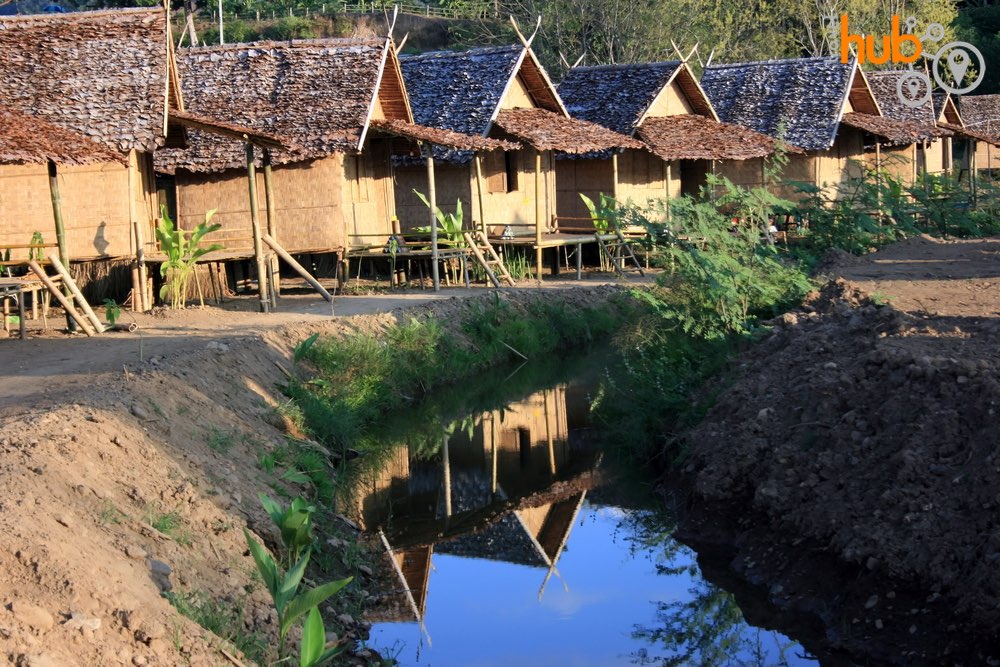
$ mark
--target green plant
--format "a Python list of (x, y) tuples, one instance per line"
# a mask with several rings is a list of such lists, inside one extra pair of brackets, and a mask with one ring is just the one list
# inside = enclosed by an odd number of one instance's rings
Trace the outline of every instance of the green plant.
[(183, 528), (184, 522), (180, 514), (175, 511), (165, 512), (158, 511), (152, 508), (148, 508), (146, 514), (146, 520), (149, 525), (161, 533), (168, 536), (182, 546), (190, 546), (193, 542), (191, 533)]
[(245, 612), (245, 600), (230, 602), (216, 600), (203, 591), (168, 591), (162, 595), (178, 612), (232, 645), (252, 661), (258, 664), (268, 664), (271, 657), (267, 640), (259, 633), (247, 633), (244, 622)]
[[(455, 213), (445, 213), (438, 207), (434, 207), (434, 213), (437, 220), (437, 229), (444, 238), (439, 238), (439, 243), (445, 245), (464, 246), (463, 231), (464, 212), (460, 197), (456, 204)], [(429, 210), (432, 205), (423, 194), (414, 189), (414, 193)], [(414, 231), (422, 233), (431, 233), (431, 226), (416, 227)]]
[(351, 582), (351, 577), (321, 585), (299, 594), (299, 588), (311, 553), (307, 549), (302, 557), (285, 573), (271, 555), (244, 529), (244, 534), (258, 571), (268, 591), (271, 595), (278, 618), (279, 634), (279, 653), (283, 653), (284, 642), (288, 632), (294, 622), (327, 599), (341, 590)]
[[(34, 231), (30, 240), (30, 245), (40, 247), (31, 247), (28, 252), (28, 259), (41, 263), (45, 262), (44, 249), (45, 248), (41, 247), (44, 243), (44, 239), (40, 231)], [(9, 255), (7, 259), (9, 260)]]
[(319, 609), (315, 606), (310, 609), (304, 625), (300, 643), (300, 667), (317, 667), (327, 663), (342, 652), (342, 647), (338, 646), (326, 649), (326, 632)]
[(227, 454), (236, 442), (239, 435), (237, 432), (223, 430), (216, 427), (212, 427), (209, 432), (207, 439), (207, 444), (212, 450), (222, 454)]
[(279, 528), (286, 553), (286, 561), (288, 565), (298, 561), (305, 552), (314, 546), (314, 540), (312, 519), (317, 509), (315, 505), (309, 504), (303, 498), (295, 498), (286, 509), (266, 495), (260, 494), (259, 499), (275, 525)]
[(119, 524), (124, 519), (128, 517), (118, 509), (112, 501), (106, 499), (103, 504), (98, 516), (99, 520), (102, 524)]
[(161, 277), (167, 280), (159, 292), (161, 300), (169, 300), (172, 308), (179, 309), (185, 306), (190, 286), (190, 282), (195, 273), (197, 261), (206, 254), (223, 248), (222, 244), (201, 245), (205, 236), (221, 228), (220, 224), (209, 224), (215, 213), (215, 208), (207, 213), (204, 221), (188, 233), (174, 224), (167, 212), (166, 207), (161, 207), (161, 222), (155, 232), (161, 251), (167, 256), (160, 268)]
[(118, 319), (121, 315), (121, 307), (114, 299), (105, 299), (104, 302), (106, 319), (110, 326), (114, 327)]
[(607, 233), (617, 214), (618, 203), (614, 198), (603, 193), (599, 194), (599, 203), (597, 204), (591, 199), (582, 193), (578, 193), (587, 208), (593, 224), (598, 233), (603, 234)]

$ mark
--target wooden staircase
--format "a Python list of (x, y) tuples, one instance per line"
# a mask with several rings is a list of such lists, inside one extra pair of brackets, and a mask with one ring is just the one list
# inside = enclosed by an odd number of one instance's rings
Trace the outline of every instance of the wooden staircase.
[(603, 234), (599, 232), (595, 234), (600, 250), (609, 261), (617, 274), (623, 278), (627, 278), (626, 271), (637, 270), (640, 276), (645, 275), (641, 264), (621, 230), (616, 228), (612, 234)]
[(511, 286), (516, 286), (516, 283), (508, 271), (505, 265), (484, 233), (480, 230), (463, 231), (463, 236), (478, 263), (482, 266), (493, 286), (497, 288), (501, 288), (501, 279)]

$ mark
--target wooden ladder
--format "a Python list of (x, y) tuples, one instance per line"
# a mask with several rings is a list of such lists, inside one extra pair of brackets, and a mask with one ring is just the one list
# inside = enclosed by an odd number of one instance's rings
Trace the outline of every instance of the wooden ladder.
[(495, 288), (501, 287), (501, 278), (510, 286), (515, 287), (516, 283), (508, 271), (503, 261), (496, 252), (489, 240), (481, 230), (463, 231), (463, 236), (477, 261), (483, 268)]
[(599, 232), (594, 235), (601, 250), (609, 260), (615, 271), (620, 276), (627, 279), (625, 264), (631, 263), (641, 276), (645, 275), (642, 266), (627, 240), (619, 229), (614, 229), (615, 238), (607, 239)]

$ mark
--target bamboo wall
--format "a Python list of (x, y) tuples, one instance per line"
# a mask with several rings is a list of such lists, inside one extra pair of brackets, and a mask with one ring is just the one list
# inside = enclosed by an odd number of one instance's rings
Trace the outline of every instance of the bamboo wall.
[[(667, 163), (647, 151), (627, 149), (618, 156), (618, 184), (614, 184), (614, 170), (611, 158), (601, 159), (570, 159), (556, 160), (557, 204), (558, 216), (589, 218), (589, 211), (579, 196), (581, 192), (597, 204), (601, 193), (614, 196), (620, 203), (630, 203), (643, 208), (648, 206), (651, 200), (676, 197), (681, 195), (681, 165), (679, 161), (671, 161), (669, 171), (670, 177), (669, 188), (667, 178)], [(571, 226), (579, 226), (578, 222)]]
[(361, 155), (344, 157), (344, 169), (345, 187), (342, 192), (345, 215), (345, 230), (340, 245), (354, 245), (359, 238), (366, 244), (385, 244), (392, 232), (391, 217), (397, 215), (392, 170), (390, 160), (390, 141), (382, 139), (368, 141)]
[[(491, 235), (500, 236), (507, 225), (531, 225), (512, 227), (514, 235), (534, 235), (536, 201), (540, 200), (539, 210), (542, 217), (543, 225), (547, 225), (557, 208), (555, 204), (555, 173), (552, 167), (553, 157), (550, 151), (542, 151), (541, 191), (536, 194), (535, 169), (535, 151), (530, 149), (508, 153), (516, 168), (517, 189), (506, 193), (506, 175), (502, 180), (504, 153), (483, 157), (482, 208), (480, 204), (474, 161), (461, 165), (435, 164), (436, 204), (444, 211), (452, 213), (457, 198), (462, 198), (466, 230), (481, 223), (485, 210), (485, 221)], [(429, 225), (429, 211), (412, 192), (414, 188), (426, 195), (429, 190), (425, 166), (395, 168), (396, 211), (404, 230), (411, 230), (415, 227)]]
[[(273, 175), (278, 242), (290, 252), (318, 252), (335, 250), (344, 247), (344, 220), (341, 193), (345, 186), (344, 155), (337, 154), (329, 157), (309, 162), (273, 167)], [(203, 222), (206, 211), (218, 209), (211, 222), (222, 224), (222, 229), (210, 236), (210, 240), (224, 245), (226, 250), (252, 252), (253, 247), (247, 175), (243, 170), (233, 170), (218, 174), (194, 174), (179, 170), (175, 176), (179, 223), (187, 230)], [(257, 179), (259, 214), (262, 230), (266, 230), (266, 203), (262, 170), (258, 170)]]
[[(581, 199), (579, 194), (584, 194), (597, 204), (601, 193), (612, 195), (615, 189), (611, 159), (560, 159), (555, 161), (556, 167), (556, 187), (557, 197), (556, 202), (558, 215), (568, 217), (589, 218), (589, 211)], [(579, 222), (566, 222), (566, 226), (581, 226)]]
[[(73, 261), (134, 256), (129, 203), (129, 169), (125, 166), (114, 162), (89, 165), (58, 167), (59, 185), (69, 255)], [(48, 178), (47, 164), (37, 165), (0, 165), (0, 216), (4, 220), (0, 233), (0, 245), (28, 244), (35, 230), (42, 233), (44, 243), (56, 243), (56, 237)], [(145, 234), (152, 235), (151, 219), (155, 210), (155, 190), (149, 156), (143, 154), (138, 156), (133, 193), (136, 216), (145, 226)], [(16, 260), (27, 259), (27, 250), (12, 250), (11, 258)]]
[(1000, 174), (1000, 147), (994, 146), (986, 142), (976, 141), (975, 161), (977, 171), (993, 171)]

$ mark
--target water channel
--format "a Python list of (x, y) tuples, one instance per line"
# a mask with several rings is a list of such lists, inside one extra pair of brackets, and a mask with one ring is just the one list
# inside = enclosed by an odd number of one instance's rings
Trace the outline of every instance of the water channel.
[(582, 358), (559, 360), (558, 365), (500, 369), (424, 403), (412, 413), (396, 415), (378, 429), (386, 454), (357, 467), (354, 500), (363, 525), (385, 549), (389, 581), (368, 618), (373, 623), (370, 644), (402, 665), (469, 666), (504, 665), (530, 666), (659, 664), (722, 665), (818, 665), (796, 641), (776, 631), (747, 624), (732, 595), (703, 579), (693, 551), (671, 538), (673, 520), (647, 481), (616, 469), (615, 456), (601, 450), (601, 434), (590, 424), (590, 406), (606, 364)]

